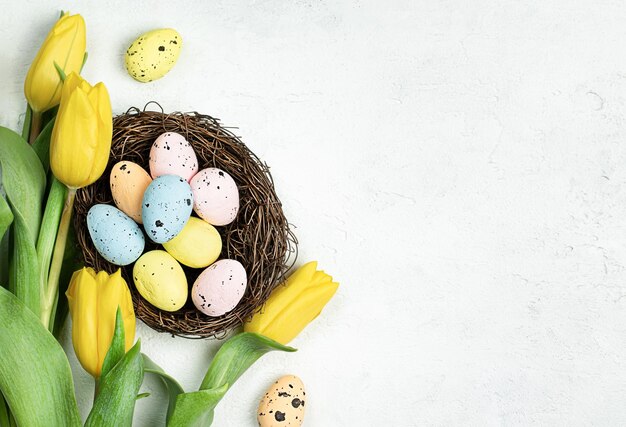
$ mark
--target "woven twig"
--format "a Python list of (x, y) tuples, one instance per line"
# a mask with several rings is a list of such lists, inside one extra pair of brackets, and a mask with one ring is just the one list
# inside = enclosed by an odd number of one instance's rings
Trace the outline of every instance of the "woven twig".
[[(197, 155), (200, 168), (217, 167), (229, 173), (237, 183), (240, 195), (240, 209), (236, 220), (227, 226), (217, 227), (222, 237), (223, 246), (220, 258), (236, 259), (242, 263), (248, 275), (248, 286), (242, 299), (234, 310), (220, 317), (212, 318), (197, 311), (189, 298), (185, 307), (173, 313), (161, 311), (144, 300), (135, 289), (132, 279), (132, 265), (122, 268), (122, 273), (132, 291), (136, 316), (153, 329), (189, 338), (217, 337), (221, 338), (259, 310), (274, 288), (281, 283), (286, 273), (295, 261), (297, 254), (297, 241), (284, 215), (267, 165), (259, 160), (229, 129), (222, 127), (217, 119), (196, 112), (167, 114), (133, 108), (125, 114), (115, 117), (111, 155), (106, 171), (96, 183), (77, 191), (74, 222), (79, 245), (86, 265), (111, 273), (119, 267), (109, 263), (98, 254), (90, 238), (86, 225), (86, 215), (90, 207), (97, 203), (113, 204), (109, 184), (110, 169), (119, 160), (130, 160), (148, 169), (148, 158), (151, 145), (160, 134), (170, 131), (181, 133), (191, 144)], [(184, 268), (190, 288), (202, 269)], [(146, 238), (146, 251), (161, 247)]]

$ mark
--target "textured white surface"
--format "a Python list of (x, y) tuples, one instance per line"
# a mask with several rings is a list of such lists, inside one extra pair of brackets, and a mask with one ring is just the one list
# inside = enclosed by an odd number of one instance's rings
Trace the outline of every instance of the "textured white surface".
[[(295, 342), (298, 354), (268, 354), (231, 389), (217, 411), (215, 426), (254, 426), (257, 401), (271, 381), (287, 372), (300, 375), (308, 389), (306, 426), (519, 425), (625, 425), (626, 380), (626, 218), (626, 6), (623, 2), (567, 1), (395, 1), (117, 2), (3, 2), (0, 31), (2, 41), (0, 123), (15, 127), (22, 108), (21, 87), (27, 66), (60, 7), (82, 13), (87, 21), (89, 57), (85, 77), (108, 84), (116, 113), (157, 99), (166, 110), (196, 110), (218, 116), (226, 125), (237, 126), (245, 142), (272, 167), (277, 189), (300, 240), (300, 261), (316, 259), (342, 283), (338, 294), (318, 319)], [(169, 25), (181, 32), (185, 43), (179, 63), (165, 79), (144, 86), (127, 77), (123, 68), (124, 48), (142, 31)], [(190, 341), (159, 334), (139, 325), (144, 351), (190, 389), (196, 388), (218, 343), (210, 341)], [(137, 426), (157, 426), (163, 418), (164, 397), (153, 382), (146, 383), (153, 396), (137, 402)], [(73, 363), (83, 415), (91, 402), (91, 380)]]

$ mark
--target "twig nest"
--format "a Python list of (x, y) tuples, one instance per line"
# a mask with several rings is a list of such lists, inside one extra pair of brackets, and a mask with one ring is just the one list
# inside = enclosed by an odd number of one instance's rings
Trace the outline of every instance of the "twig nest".
[[(268, 167), (236, 136), (212, 117), (196, 113), (179, 113), (165, 114), (161, 112), (143, 111), (134, 108), (114, 119), (114, 129), (109, 163), (102, 177), (93, 184), (77, 191), (74, 222), (78, 242), (86, 266), (111, 273), (118, 268), (98, 253), (89, 235), (86, 220), (87, 213), (94, 204), (114, 204), (109, 179), (113, 166), (122, 161), (133, 162), (146, 170), (150, 170), (153, 178), (167, 175), (167, 171), (156, 171), (150, 168), (151, 148), (156, 139), (163, 134), (171, 133), (162, 143), (186, 140), (196, 157), (185, 157), (179, 166), (192, 170), (208, 170), (229, 185), (231, 180), (238, 192), (229, 213), (220, 212), (213, 218), (215, 229), (202, 230), (212, 241), (212, 252), (192, 254), (176, 247), (176, 241), (165, 242), (163, 246), (153, 241), (153, 236), (146, 240), (145, 251), (166, 250), (183, 264), (188, 294), (206, 264), (218, 260), (233, 260), (240, 264), (245, 273), (244, 286), (238, 283), (236, 293), (240, 299), (232, 310), (222, 313), (225, 309), (229, 309), (228, 301), (220, 301), (220, 310), (211, 311), (216, 317), (208, 316), (197, 309), (189, 296), (180, 308), (182, 289), (173, 290), (171, 300), (158, 302), (159, 307), (148, 302), (134, 286), (133, 264), (122, 268), (122, 274), (131, 288), (136, 316), (153, 329), (187, 337), (221, 337), (258, 311), (295, 260), (297, 243), (282, 210)], [(205, 197), (225, 197), (221, 184), (219, 192)], [(166, 285), (149, 283), (143, 293), (148, 296), (151, 286)], [(146, 212), (141, 213), (146, 228)], [(150, 221), (164, 220), (148, 216)]]

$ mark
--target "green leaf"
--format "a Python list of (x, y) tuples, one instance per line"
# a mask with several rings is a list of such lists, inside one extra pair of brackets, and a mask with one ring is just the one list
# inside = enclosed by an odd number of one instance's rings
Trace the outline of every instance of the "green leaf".
[(154, 362), (146, 355), (142, 354), (144, 365), (144, 372), (153, 374), (159, 377), (167, 389), (169, 399), (167, 415), (167, 420), (170, 420), (176, 401), (178, 395), (184, 393), (184, 389), (180, 385), (173, 377), (164, 372), (164, 370)]
[(2, 182), (15, 215), (15, 210), (19, 211), (23, 217), (26, 225), (32, 235), (32, 241), (36, 241), (42, 214), (42, 203), (46, 182), (46, 176), (36, 154), (23, 138), (12, 130), (0, 126), (0, 163), (2, 167)]
[(85, 424), (86, 427), (131, 426), (136, 398), (143, 380), (143, 361), (140, 351), (140, 340), (131, 349), (106, 375), (101, 377), (99, 392)]
[(13, 215), (9, 206), (6, 200), (0, 194), (0, 239), (2, 239), (9, 227), (13, 221)]
[(2, 172), (2, 181), (14, 218), (12, 229), (13, 236), (12, 255), (10, 261), (9, 289), (35, 313), (39, 312), (40, 291), (39, 286), (39, 269), (35, 245), (38, 235), (42, 212), (42, 201), (45, 189), (45, 174), (36, 154), (21, 136), (7, 128), (0, 127), (0, 164)]
[(229, 388), (229, 384), (225, 384), (216, 389), (201, 390), (194, 392), (181, 394), (177, 397), (175, 409), (170, 419), (167, 423), (167, 427), (196, 427), (211, 426), (214, 416), (214, 410)]
[(3, 395), (0, 392), (0, 427), (10, 426), (10, 417), (6, 402)]
[(275, 350), (293, 352), (297, 350), (255, 333), (245, 332), (236, 335), (227, 340), (218, 351), (211, 363), (198, 392), (184, 393), (177, 396), (175, 407), (167, 426), (174, 427), (209, 426), (213, 420), (214, 410), (216, 406), (232, 384), (255, 362), (266, 353)]
[(45, 172), (49, 170), (50, 155), (49, 154), (50, 147), (50, 143), (53, 127), (54, 127), (55, 119), (53, 118), (45, 125), (41, 132), (37, 137), (31, 146), (37, 155), (42, 165)]
[(125, 336), (124, 325), (122, 317), (121, 309), (118, 307), (116, 314), (114, 333), (111, 344), (103, 362), (101, 375), (102, 377), (106, 376), (115, 365), (124, 357), (125, 351)]
[(60, 67), (54, 60), (54, 67), (55, 67), (61, 81), (64, 82), (66, 78), (66, 75), (62, 67)]
[[(45, 289), (48, 282), (48, 275), (58, 228), (66, 197), (67, 189), (65, 185), (60, 182), (51, 174), (51, 185), (47, 200), (37, 243), (36, 250), (38, 259), (40, 282), (40, 289)], [(54, 323), (50, 322), (50, 329), (53, 329)]]
[(257, 360), (267, 352), (275, 350), (290, 352), (296, 352), (295, 348), (283, 345), (271, 339), (256, 333), (244, 332), (236, 335), (227, 340), (218, 351), (211, 364), (201, 384), (200, 389), (213, 389), (227, 383), (231, 385)]
[(41, 324), (38, 318), (20, 301), (4, 288), (0, 288), (0, 388), (18, 425), (23, 426), (80, 426), (80, 419), (74, 394), (72, 377), (68, 361), (61, 346)]

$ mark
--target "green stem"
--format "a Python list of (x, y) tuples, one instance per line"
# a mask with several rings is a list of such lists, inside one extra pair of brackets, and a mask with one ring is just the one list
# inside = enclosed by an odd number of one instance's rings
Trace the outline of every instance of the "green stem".
[(31, 124), (29, 134), (29, 144), (32, 145), (41, 131), (42, 125), (42, 115), (40, 112), (32, 111), (31, 120)]
[(59, 284), (59, 279), (64, 256), (68, 233), (75, 199), (76, 189), (70, 188), (69, 187), (57, 234), (51, 262), (47, 285), (44, 294), (44, 299), (42, 302), (41, 320), (44, 326), (49, 329), (52, 310), (57, 296)]
[(100, 391), (100, 378), (94, 378), (94, 395), (93, 397), (94, 405)]
[(30, 131), (31, 124), (32, 110), (29, 104), (27, 102), (27, 104), (23, 126), (22, 131), (22, 138), (26, 141), (29, 139)]

